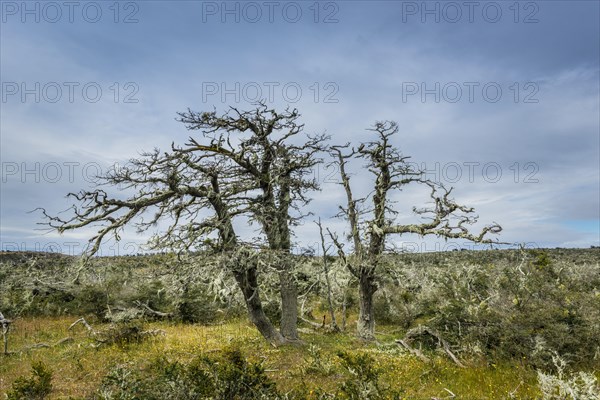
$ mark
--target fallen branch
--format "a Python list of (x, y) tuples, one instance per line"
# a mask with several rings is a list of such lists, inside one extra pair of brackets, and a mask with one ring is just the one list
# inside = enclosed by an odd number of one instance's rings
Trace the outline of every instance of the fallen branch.
[(37, 343), (29, 346), (28, 346), (24, 349), (25, 351), (40, 348), (49, 348), (52, 346), (46, 343)]
[(38, 343), (24, 347), (23, 349), (13, 353), (14, 352), (12, 352), (8, 354), (23, 353), (28, 352), (28, 351), (37, 349), (46, 348), (52, 348), (67, 343), (72, 342), (75, 340), (71, 337), (66, 337), (64, 338), (59, 340), (53, 344), (43, 343), (45, 342)]
[[(339, 327), (332, 324), (327, 325), (325, 319), (325, 315), (323, 321), (324, 322), (320, 323), (320, 324), (300, 316), (299, 319), (308, 324), (315, 330), (316, 330), (334, 333), (336, 332), (340, 332), (340, 331)], [(311, 333), (313, 332), (308, 332)]]
[(395, 341), (406, 349), (411, 353), (421, 359), (423, 362), (428, 363), (430, 362), (430, 359), (423, 354), (420, 350), (413, 348), (407, 343), (403, 340), (402, 339), (398, 339)]
[(301, 320), (316, 329), (322, 329), (323, 325), (309, 320), (303, 317), (300, 317)]
[[(69, 330), (73, 329), (78, 324), (84, 325), (93, 338), (96, 343), (91, 344), (92, 347), (97, 348), (105, 344), (110, 344), (115, 342), (115, 333), (114, 329), (118, 326), (115, 324), (111, 324), (108, 328), (97, 331), (82, 317), (70, 325)], [(135, 332), (139, 337), (156, 336), (160, 335), (162, 336), (166, 335), (166, 331), (159, 329), (151, 329), (153, 330), (139, 331)], [(66, 338), (58, 342), (62, 342), (70, 338)], [(119, 340), (117, 331), (117, 341)]]
[(446, 397), (440, 398), (436, 397), (432, 397), (431, 400), (439, 400), (455, 398), (456, 396), (453, 392), (446, 388), (443, 389), (448, 392), (450, 395)]
[(158, 335), (165, 336), (167, 332), (161, 329), (152, 329), (154, 330), (143, 331), (142, 330), (141, 335), (146, 336), (156, 336)]
[(516, 394), (519, 388), (524, 382), (522, 381), (520, 381), (518, 385), (517, 385), (513, 391), (509, 392), (508, 397), (508, 398), (513, 399), (517, 399)]
[(87, 321), (82, 317), (73, 323), (69, 326), (68, 330), (70, 330), (80, 323), (85, 326), (90, 333), (95, 336), (97, 333)]
[(141, 308), (146, 312), (154, 316), (156, 316), (162, 318), (170, 318), (174, 315), (171, 313), (167, 313), (154, 310), (147, 305), (137, 300), (133, 303), (137, 306)]
[(408, 331), (405, 336), (403, 340), (398, 339), (396, 342), (406, 348), (411, 352), (416, 355), (423, 360), (426, 359), (428, 360), (420, 351), (412, 348), (408, 344), (412, 339), (426, 335), (429, 335), (437, 339), (439, 345), (445, 352), (452, 361), (461, 368), (465, 368), (465, 366), (454, 354), (451, 350), (449, 345), (441, 336), (438, 332), (433, 329), (426, 326), (419, 326)]
[(53, 347), (62, 345), (63, 344), (72, 342), (75, 340), (71, 337), (66, 337), (62, 339), (61, 339), (54, 344)]
[(408, 338), (410, 335), (419, 336), (424, 334), (428, 334), (430, 335), (438, 340), (438, 342), (452, 361), (460, 367), (465, 368), (464, 364), (461, 363), (451, 350), (449, 345), (441, 336), (438, 332), (426, 326), (421, 326), (406, 333)]
[(444, 350), (446, 353), (452, 360), (455, 364), (461, 368), (466, 368), (466, 367), (453, 353), (450, 349), (446, 342), (444, 345), (443, 343), (444, 349)]

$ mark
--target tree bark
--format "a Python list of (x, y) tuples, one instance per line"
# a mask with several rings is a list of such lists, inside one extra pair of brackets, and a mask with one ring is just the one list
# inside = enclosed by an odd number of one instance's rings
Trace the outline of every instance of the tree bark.
[(281, 333), (286, 339), (293, 340), (299, 340), (297, 329), (297, 321), (298, 317), (297, 304), (297, 288), (296, 283), (291, 273), (287, 270), (279, 271), (281, 302), (281, 316), (280, 327)]
[(342, 331), (346, 331), (347, 311), (347, 290), (344, 291), (342, 306), (342, 320), (341, 325), (342, 323), (341, 329)]
[(367, 271), (361, 271), (359, 282), (359, 317), (357, 323), (358, 336), (366, 340), (374, 340), (375, 321), (374, 317), (373, 302), (374, 293), (376, 292), (377, 286), (374, 281), (374, 276)]
[(279, 332), (275, 328), (264, 312), (260, 298), (258, 286), (257, 271), (254, 266), (243, 271), (234, 271), (235, 278), (243, 294), (247, 308), (250, 320), (256, 327), (264, 338), (274, 346), (278, 346), (286, 343), (286, 338)]
[(336, 320), (332, 297), (332, 291), (331, 284), (329, 276), (329, 270), (326, 259), (324, 262), (324, 267), (327, 289), (327, 298), (329, 311), (331, 319), (331, 325), (333, 329), (337, 332), (341, 331), (340, 330)]

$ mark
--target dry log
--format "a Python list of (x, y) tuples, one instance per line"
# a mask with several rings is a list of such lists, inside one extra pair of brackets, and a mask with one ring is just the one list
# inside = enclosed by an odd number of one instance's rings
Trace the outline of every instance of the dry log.
[(167, 313), (154, 310), (147, 305), (137, 300), (133, 303), (137, 306), (143, 309), (143, 311), (160, 318), (170, 318), (174, 315), (171, 313)]
[(430, 359), (424, 355), (421, 351), (410, 346), (406, 341), (401, 339), (397, 339), (396, 342), (402, 346), (410, 352), (419, 358), (424, 362), (426, 363), (430, 362)]
[(90, 333), (95, 336), (97, 333), (87, 321), (82, 317), (73, 323), (69, 326), (68, 330), (70, 330), (78, 324), (80, 323), (85, 326)]
[(318, 323), (311, 321), (303, 317), (300, 317), (301, 320), (316, 329), (322, 329), (322, 325)]
[[(454, 354), (451, 350), (449, 345), (437, 331), (433, 329), (422, 325), (412, 329), (407, 332), (403, 340), (396, 340), (396, 342), (406, 348), (411, 352), (416, 355), (423, 360), (425, 356), (418, 350), (412, 348), (408, 345), (412, 339), (420, 337), (425, 335), (429, 335), (438, 340), (438, 344), (445, 352), (452, 361), (461, 368), (465, 368), (465, 366)], [(416, 353), (420, 353), (420, 355)]]
[(62, 345), (63, 344), (72, 342), (75, 340), (71, 337), (66, 337), (64, 338), (59, 340), (53, 344), (43, 343), (45, 342), (38, 343), (24, 347), (23, 349), (17, 352), (18, 353), (22, 353), (37, 349), (46, 348), (51, 348)]

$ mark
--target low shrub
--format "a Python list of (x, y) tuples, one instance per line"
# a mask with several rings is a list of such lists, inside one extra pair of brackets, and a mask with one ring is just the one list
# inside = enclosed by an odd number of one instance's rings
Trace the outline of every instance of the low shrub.
[(542, 400), (596, 400), (600, 398), (600, 387), (595, 376), (591, 373), (584, 372), (570, 373), (566, 373), (566, 362), (555, 352), (552, 356), (553, 363), (556, 370), (556, 374), (546, 373), (538, 370), (538, 381), (542, 395)]
[(400, 390), (382, 386), (379, 381), (383, 371), (375, 365), (375, 361), (373, 357), (364, 353), (338, 352), (338, 356), (341, 360), (344, 368), (351, 375), (339, 385), (337, 398), (343, 399), (358, 400), (400, 399)]
[(266, 375), (262, 364), (248, 362), (238, 348), (224, 349), (220, 354), (209, 357), (203, 356), (197, 357), (188, 364), (169, 361), (163, 358), (154, 361), (143, 372), (132, 365), (123, 365), (116, 368), (106, 376), (94, 397), (98, 399), (109, 400), (184, 400), (209, 398), (217, 400), (244, 399), (276, 399), (280, 396), (276, 389), (275, 385)]
[(125, 346), (133, 344), (138, 344), (147, 339), (150, 335), (145, 332), (142, 323), (135, 321), (131, 321), (129, 322), (125, 322), (112, 324), (106, 329), (100, 332), (99, 333), (97, 338), (102, 344), (111, 345)]
[(217, 305), (208, 293), (199, 286), (195, 286), (184, 291), (177, 306), (177, 314), (181, 321), (188, 323), (201, 323), (205, 324), (213, 322), (217, 319), (219, 309)]
[(70, 310), (73, 315), (94, 315), (99, 320), (103, 320), (107, 310), (108, 296), (105, 290), (97, 286), (91, 285), (84, 285), (79, 291), (76, 296), (75, 307)]
[[(555, 351), (570, 362), (573, 367), (584, 368), (598, 366), (596, 354), (600, 354), (600, 337), (597, 333), (600, 319), (600, 297), (597, 293), (600, 286), (600, 267), (593, 258), (583, 262), (565, 261), (566, 256), (543, 250), (505, 253), (483, 252), (475, 253), (480, 260), (462, 252), (447, 254), (445, 259), (440, 259), (437, 266), (423, 268), (421, 262), (412, 264), (408, 262), (392, 271), (386, 282), (387, 297), (380, 295), (376, 304), (377, 321), (389, 321), (406, 329), (425, 324), (437, 330), (457, 352), (465, 356), (484, 357), (489, 360), (513, 359), (524, 360), (536, 368), (549, 368), (553, 364), (548, 352), (539, 352), (538, 348)], [(580, 256), (584, 259), (589, 255), (583, 251)]]
[(52, 373), (51, 369), (41, 362), (32, 363), (32, 371), (30, 377), (18, 377), (13, 384), (11, 389), (7, 394), (7, 400), (45, 400), (52, 390)]

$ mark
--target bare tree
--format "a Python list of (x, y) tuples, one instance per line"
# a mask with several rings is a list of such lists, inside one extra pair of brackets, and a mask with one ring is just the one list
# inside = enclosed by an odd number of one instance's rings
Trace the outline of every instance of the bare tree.
[[(390, 138), (398, 132), (398, 125), (393, 121), (376, 122), (371, 131), (376, 135), (376, 140), (362, 144), (356, 150), (348, 144), (344, 146), (332, 146), (330, 150), (339, 169), (341, 181), (346, 193), (346, 206), (340, 206), (342, 216), (348, 219), (350, 226), (350, 237), (353, 247), (352, 253), (348, 254), (344, 249), (344, 245), (333, 232), (329, 232), (338, 250), (338, 254), (348, 269), (359, 281), (359, 308), (358, 333), (360, 337), (370, 340), (374, 338), (374, 330), (373, 297), (378, 288), (378, 262), (385, 249), (385, 241), (389, 235), (416, 234), (420, 236), (432, 235), (449, 239), (461, 239), (481, 243), (496, 243), (484, 237), (488, 234), (498, 234), (502, 229), (497, 223), (484, 227), (477, 236), (469, 231), (468, 226), (477, 222), (478, 218), (474, 213), (475, 209), (457, 204), (450, 196), (453, 189), (447, 189), (441, 184), (423, 178), (423, 173), (415, 168), (407, 161), (409, 157), (401, 155), (399, 151), (391, 145)], [(430, 188), (430, 197), (434, 205), (430, 208), (413, 208), (413, 212), (422, 218), (422, 222), (414, 224), (398, 224), (393, 221), (397, 212), (392, 206), (389, 193), (414, 183), (424, 185)], [(348, 161), (356, 158), (363, 159), (374, 178), (373, 191), (367, 198), (356, 199), (350, 184), (350, 176), (347, 170)]]
[(335, 332), (339, 332), (340, 330), (336, 320), (332, 297), (332, 286), (330, 276), (330, 272), (328, 256), (328, 252), (331, 246), (326, 245), (323, 229), (320, 218), (316, 223), (319, 229), (320, 238), (321, 244), (321, 250), (323, 253), (322, 260), (323, 258), (323, 267), (325, 278), (326, 285), (327, 289), (327, 300), (331, 321), (331, 326)]
[[(179, 119), (188, 129), (201, 131), (201, 138), (191, 137), (183, 147), (171, 146), (171, 151), (163, 153), (157, 150), (130, 161), (125, 167), (111, 171), (102, 177), (98, 189), (68, 194), (80, 204), (70, 207), (70, 217), (52, 216), (42, 209), (47, 225), (61, 233), (90, 226), (98, 227), (97, 234), (91, 238), (87, 256), (97, 253), (102, 242), (109, 236), (118, 240), (125, 226), (134, 225), (140, 233), (162, 222), (169, 226), (153, 238), (150, 244), (154, 249), (166, 248), (185, 251), (209, 248), (226, 254), (224, 266), (232, 272), (244, 296), (250, 319), (266, 339), (275, 345), (297, 339), (297, 301), (296, 288), (287, 256), (291, 248), (291, 228), (302, 216), (300, 210), (308, 201), (303, 192), (318, 188), (316, 182), (308, 176), (319, 161), (316, 156), (325, 137), (302, 135), (298, 144), (291, 143), (304, 129), (298, 122), (299, 114), (296, 109), (279, 113), (260, 103), (255, 110), (242, 112), (234, 108), (220, 116), (215, 112), (179, 112)], [(233, 219), (242, 216), (259, 223), (266, 238), (268, 251), (279, 255), (277, 265), (273, 265), (280, 277), (282, 305), (281, 333), (276, 330), (264, 313), (260, 299), (258, 277), (258, 254), (240, 240), (234, 229)], [(111, 198), (102, 188), (103, 184), (134, 193), (126, 199)]]
[[(320, 162), (316, 155), (325, 150), (324, 141), (328, 138), (323, 135), (310, 136), (306, 134), (300, 143), (293, 144), (294, 137), (302, 133), (304, 126), (298, 122), (300, 115), (296, 109), (278, 113), (262, 104), (255, 111), (241, 112), (234, 108), (227, 114), (218, 117), (215, 112), (209, 113), (198, 113), (190, 110), (179, 114), (181, 122), (185, 123), (189, 130), (202, 130), (204, 137), (210, 139), (210, 145), (201, 145), (194, 139), (190, 139), (187, 151), (202, 151), (219, 156), (227, 162), (235, 165), (237, 175), (252, 182), (258, 194), (246, 199), (252, 219), (259, 223), (267, 240), (268, 247), (277, 260), (274, 266), (279, 276), (282, 313), (280, 330), (284, 337), (294, 340), (298, 339), (297, 326), (297, 288), (292, 272), (293, 264), (289, 256), (291, 248), (291, 226), (295, 225), (304, 215), (300, 209), (311, 200), (305, 196), (307, 191), (318, 189), (318, 184), (312, 175), (314, 166)], [(238, 146), (232, 145), (233, 134), (249, 130), (253, 133), (248, 139), (239, 141)], [(279, 130), (284, 132), (278, 135)]]

